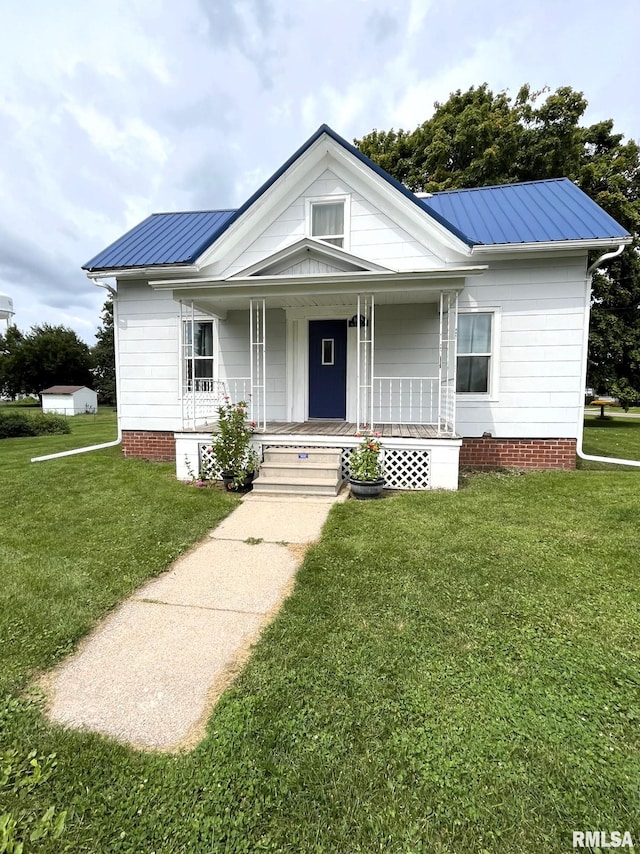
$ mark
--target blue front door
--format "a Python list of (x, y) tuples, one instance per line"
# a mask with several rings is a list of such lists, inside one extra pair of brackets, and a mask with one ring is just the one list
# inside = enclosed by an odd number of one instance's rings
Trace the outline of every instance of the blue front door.
[(346, 370), (347, 320), (318, 320), (309, 322), (309, 418), (346, 419)]

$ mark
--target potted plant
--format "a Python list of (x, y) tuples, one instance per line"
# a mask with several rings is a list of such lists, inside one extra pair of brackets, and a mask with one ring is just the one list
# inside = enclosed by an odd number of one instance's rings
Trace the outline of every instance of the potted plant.
[(362, 499), (378, 497), (382, 492), (384, 486), (383, 467), (381, 457), (382, 444), (379, 433), (364, 432), (355, 435), (361, 439), (360, 445), (349, 456), (350, 487), (351, 493), (358, 499)]
[(246, 422), (248, 407), (246, 400), (234, 404), (225, 396), (225, 402), (218, 407), (218, 429), (212, 443), (211, 450), (213, 464), (221, 476), (226, 489), (230, 491), (237, 491), (250, 488), (256, 469), (260, 462), (257, 453), (251, 446), (251, 441), (255, 428), (255, 422)]

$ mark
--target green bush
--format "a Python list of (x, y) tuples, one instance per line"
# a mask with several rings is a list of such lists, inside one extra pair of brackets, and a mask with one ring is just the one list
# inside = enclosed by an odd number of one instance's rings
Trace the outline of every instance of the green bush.
[(20, 412), (13, 411), (4, 413), (0, 411), (0, 439), (57, 434), (70, 434), (71, 429), (65, 417), (57, 415), (39, 413), (35, 415), (30, 415)]

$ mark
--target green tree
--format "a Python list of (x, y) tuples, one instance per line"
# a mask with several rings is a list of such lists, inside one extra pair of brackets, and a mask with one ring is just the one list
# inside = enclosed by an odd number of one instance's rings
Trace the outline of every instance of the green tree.
[(0, 395), (14, 399), (21, 391), (19, 379), (16, 374), (15, 359), (16, 353), (20, 347), (23, 340), (23, 336), (19, 329), (14, 325), (10, 325), (7, 329), (5, 334), (0, 334)]
[(493, 93), (486, 84), (453, 93), (445, 104), (436, 103), (433, 116), (414, 130), (373, 131), (355, 143), (361, 151), (414, 191), (428, 192), (567, 176), (634, 235), (634, 244), (594, 275), (588, 382), (601, 392), (607, 390), (620, 394), (628, 404), (640, 399), (640, 272), (638, 231), (640, 222), (640, 150), (635, 140), (624, 141), (622, 134), (614, 133), (612, 119), (586, 126), (580, 124), (588, 104), (583, 94), (568, 87), (534, 92), (525, 84), (513, 99), (505, 92)]
[(98, 329), (96, 336), (97, 342), (92, 351), (94, 363), (94, 370), (96, 390), (100, 397), (101, 402), (111, 405), (116, 403), (115, 355), (114, 334), (113, 300), (110, 296), (104, 304), (101, 316), (102, 325)]
[(12, 380), (17, 391), (26, 394), (37, 394), (47, 387), (60, 384), (93, 386), (92, 361), (91, 353), (87, 344), (80, 339), (74, 331), (66, 327), (44, 324), (40, 326), (35, 326), (23, 337), (15, 348), (11, 361)]

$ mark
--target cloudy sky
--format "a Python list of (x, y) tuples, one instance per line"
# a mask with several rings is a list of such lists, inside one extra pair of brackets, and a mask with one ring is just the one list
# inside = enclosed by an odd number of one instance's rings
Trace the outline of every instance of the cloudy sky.
[(432, 115), (434, 101), (446, 101), (451, 91), (487, 82), (494, 91), (507, 89), (514, 95), (524, 81), (536, 88), (568, 85), (584, 92), (590, 104), (586, 122), (614, 118), (616, 131), (640, 140), (638, 33), (640, 29), (639, 0), (617, 0), (608, 15), (601, 0), (355, 0), (60, 0), (0, 0), (0, 290), (14, 297), (17, 325), (24, 330), (42, 321), (70, 326), (92, 344), (105, 292), (91, 284), (80, 268), (83, 263), (151, 212), (239, 206), (324, 121), (349, 140), (375, 129), (413, 128)]

